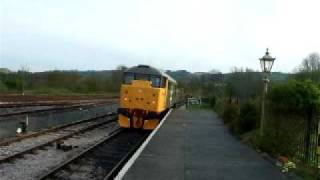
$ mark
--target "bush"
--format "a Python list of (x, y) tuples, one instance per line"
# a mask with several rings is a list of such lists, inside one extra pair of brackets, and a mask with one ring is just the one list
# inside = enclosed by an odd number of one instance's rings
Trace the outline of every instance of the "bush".
[(256, 128), (257, 124), (259, 121), (259, 113), (258, 109), (254, 103), (249, 101), (245, 103), (240, 106), (240, 112), (238, 120), (236, 123), (236, 131), (237, 133), (242, 134), (250, 131)]
[(223, 98), (217, 98), (216, 101), (214, 108), (213, 108), (216, 113), (217, 113), (219, 117), (223, 118), (224, 107), (225, 103)]
[(222, 117), (225, 123), (230, 123), (238, 119), (240, 111), (238, 110), (240, 110), (238, 105), (237, 104), (233, 104), (225, 103), (224, 105), (223, 116), (224, 117)]
[(299, 112), (303, 112), (311, 106), (319, 104), (320, 91), (316, 84), (309, 80), (305, 81), (300, 81), (292, 80), (290, 82), (276, 86), (277, 87), (272, 88), (268, 96), (269, 102), (270, 100), (271, 106), (270, 107), (275, 111), (281, 112), (284, 113)]
[(301, 145), (301, 138), (304, 138), (306, 134), (305, 131), (307, 124), (308, 118), (313, 115), (313, 108), (319, 104), (320, 92), (316, 84), (310, 81), (299, 81), (293, 80), (284, 84), (278, 85), (271, 89), (268, 96), (268, 100), (266, 104), (266, 125), (263, 138), (261, 142), (261, 148), (265, 151), (275, 154), (285, 155), (291, 157), (295, 156), (297, 153), (299, 145)]
[(8, 90), (5, 84), (0, 81), (0, 92), (6, 92)]
[(22, 88), (22, 81), (19, 79), (11, 79), (6, 81), (5, 82), (5, 86), (9, 88), (7, 89), (15, 90), (19, 90), (19, 92)]
[(216, 98), (217, 97), (213, 96), (209, 98), (209, 102), (210, 106), (214, 108), (216, 104)]
[(296, 156), (299, 149), (299, 146), (301, 142), (301, 138), (305, 135), (304, 131), (304, 127), (303, 118), (305, 117), (294, 115), (295, 114), (290, 115), (284, 114), (283, 115), (276, 113), (278, 114), (270, 114), (265, 127), (264, 132), (264, 136), (260, 142), (260, 148), (264, 151), (268, 152), (276, 156), (281, 155), (292, 157)]

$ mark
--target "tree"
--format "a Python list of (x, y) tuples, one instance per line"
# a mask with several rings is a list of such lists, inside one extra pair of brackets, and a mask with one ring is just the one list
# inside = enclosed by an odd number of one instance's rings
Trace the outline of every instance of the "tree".
[(18, 72), (21, 76), (21, 92), (23, 96), (25, 94), (24, 90), (25, 92), (26, 81), (27, 75), (29, 71), (29, 69), (28, 65), (22, 65), (19, 71)]
[(315, 52), (313, 53), (312, 53), (305, 58), (303, 60), (300, 66), (299, 65), (296, 71), (296, 73), (293, 77), (298, 80), (311, 80), (315, 82), (320, 82), (320, 57), (319, 53)]
[(305, 72), (309, 72), (316, 71), (320, 70), (320, 57), (319, 53), (315, 52), (314, 52), (310, 54), (305, 58), (304, 58), (301, 64), (300, 71)]
[(112, 85), (111, 83), (109, 89), (114, 92), (119, 92), (123, 77), (123, 75), (124, 71), (128, 68), (127, 67), (123, 65), (118, 65), (120, 66), (117, 66), (116, 70), (113, 71), (111, 75)]
[(123, 65), (119, 65), (115, 68), (117, 69), (115, 70), (124, 71), (129, 68), (126, 67), (128, 66)]
[(309, 80), (305, 81), (300, 81), (292, 80), (285, 84), (281, 84), (277, 85), (271, 89), (268, 95), (268, 99), (272, 102), (272, 109), (276, 110), (280, 112), (298, 112), (305, 113), (312, 106), (320, 104), (320, 91), (316, 84)]
[(214, 74), (220, 74), (222, 72), (217, 69), (213, 69), (209, 71), (209, 73)]
[(230, 73), (226, 79), (226, 86), (227, 84), (226, 92), (229, 97), (233, 96), (233, 98), (236, 98), (242, 100), (247, 100), (253, 97), (260, 95), (262, 91), (261, 92), (262, 86), (261, 79), (261, 74), (257, 73), (252, 70), (248, 68), (239, 68), (235, 67), (232, 69), (232, 73)]

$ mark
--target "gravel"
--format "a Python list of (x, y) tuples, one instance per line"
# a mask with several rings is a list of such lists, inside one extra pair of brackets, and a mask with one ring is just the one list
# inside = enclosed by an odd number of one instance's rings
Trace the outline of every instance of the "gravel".
[(0, 114), (16, 113), (25, 112), (31, 111), (44, 110), (55, 108), (57, 106), (29, 106), (31, 107), (26, 106), (28, 107), (23, 107), (7, 108), (0, 108)]
[(69, 151), (64, 151), (56, 149), (55, 146), (46, 146), (46, 150), (39, 150), (34, 153), (36, 154), (26, 154), (23, 158), (17, 159), (12, 162), (0, 164), (0, 174), (1, 180), (11, 180), (20, 179), (28, 180), (35, 179), (44, 173), (55, 167), (61, 163), (69, 159), (108, 135), (115, 129), (118, 128), (118, 124), (116, 122), (104, 125), (91, 131), (86, 132), (73, 137), (63, 141), (65, 145), (66, 144), (76, 147)]
[[(0, 159), (4, 159), (2, 158), (25, 150), (51, 141), (60, 137), (64, 136), (80, 129), (88, 126), (94, 124), (105, 121), (107, 119), (105, 118), (96, 121), (92, 121), (84, 123), (79, 124), (69, 127), (53, 132), (31, 138), (24, 139), (21, 141), (12, 143), (7, 146), (1, 146), (0, 149)], [(111, 118), (106, 118), (109, 119)]]
[(29, 123), (27, 130), (29, 132), (37, 132), (49, 128), (69, 123), (94, 117), (103, 115), (107, 112), (116, 112), (118, 107), (118, 103), (112, 103), (110, 104), (108, 103), (99, 105), (87, 106), (79, 108), (73, 109), (68, 109), (52, 111), (48, 111), (31, 114), (29, 115), (25, 114), (14, 116), (0, 117), (0, 141), (4, 140), (8, 138), (13, 138), (16, 136), (16, 132), (17, 128), (21, 127), (20, 122), (25, 121), (28, 115)]

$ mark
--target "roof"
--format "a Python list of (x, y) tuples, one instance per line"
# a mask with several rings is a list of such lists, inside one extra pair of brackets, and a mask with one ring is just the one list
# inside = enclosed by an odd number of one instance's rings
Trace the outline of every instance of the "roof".
[(125, 71), (125, 73), (132, 73), (147, 74), (151, 75), (162, 76), (166, 77), (169, 81), (176, 83), (176, 81), (170, 76), (164, 72), (156, 68), (146, 65), (137, 65), (139, 66), (135, 66), (130, 68)]

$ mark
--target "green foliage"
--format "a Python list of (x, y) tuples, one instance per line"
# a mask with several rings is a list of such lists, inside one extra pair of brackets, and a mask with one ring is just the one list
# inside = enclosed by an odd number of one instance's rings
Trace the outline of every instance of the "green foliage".
[(55, 71), (35, 73), (25, 72), (20, 71), (18, 72), (6, 74), (0, 72), (0, 82), (3, 82), (0, 85), (0, 92), (13, 92), (15, 93), (23, 91), (30, 93), (60, 94), (85, 94), (118, 93), (119, 91), (122, 80), (122, 73), (125, 68), (119, 66), (120, 70), (106, 71), (97, 71), (99, 72), (91, 71), (86, 72), (72, 71)]
[(239, 116), (240, 110), (239, 105), (235, 104), (233, 104), (225, 103), (224, 106), (223, 117), (222, 117), (225, 123), (232, 123), (232, 122), (237, 120)]
[(75, 94), (75, 93), (67, 89), (63, 88), (60, 89), (56, 88), (42, 88), (40, 89), (32, 90), (30, 93), (30, 91), (27, 93), (32, 94), (43, 94), (56, 95), (60, 95)]
[(260, 95), (262, 91), (262, 80), (261, 73), (255, 72), (249, 69), (235, 68), (234, 71), (226, 76), (226, 81), (225, 79), (226, 84), (225, 95), (229, 97), (236, 97), (240, 99), (241, 100), (247, 100), (251, 98), (253, 98)]
[(209, 99), (209, 103), (212, 108), (214, 108), (216, 104), (216, 97), (215, 96), (211, 96)]
[(6, 81), (5, 82), (6, 87), (8, 87), (8, 89), (13, 90), (21, 90), (22, 88), (22, 81), (19, 79), (10, 79)]
[[(261, 77), (254, 73), (241, 70), (240, 72), (236, 71), (228, 75), (226, 79), (226, 85), (224, 91), (224, 97), (217, 99), (215, 109), (218, 113), (230, 127), (232, 131), (241, 136), (242, 140), (256, 147), (277, 157), (280, 155), (289, 157), (291, 159), (300, 158), (305, 155), (306, 150), (306, 130), (308, 126), (308, 120), (315, 118), (315, 107), (319, 107), (320, 103), (320, 70), (300, 72), (296, 74), (284, 77), (280, 74), (273, 74), (267, 97), (265, 111), (265, 122), (264, 135), (261, 139), (259, 131), (260, 113), (260, 102), (248, 101), (249, 99), (260, 100), (262, 89)], [(241, 105), (233, 104), (234, 100), (239, 98)], [(315, 142), (315, 133), (311, 134), (311, 141)], [(228, 99), (229, 104), (221, 103)], [(292, 80), (286, 81), (290, 78)], [(273, 80), (278, 79), (278, 81)]]
[(0, 92), (6, 92), (8, 90), (6, 85), (1, 81), (0, 82)]
[(259, 121), (260, 116), (258, 108), (254, 102), (253, 101), (249, 101), (239, 105), (237, 104), (233, 104), (225, 103), (223, 109), (224, 109), (223, 116), (225, 123), (228, 123), (231, 130), (232, 131), (237, 134), (243, 134), (253, 130), (256, 128)]
[(237, 122), (236, 120), (236, 129), (237, 133), (242, 134), (250, 131), (256, 128), (259, 121), (260, 116), (259, 111), (257, 107), (253, 102), (249, 101), (240, 105), (240, 112), (239, 117)]
[(214, 75), (209, 73), (191, 73), (187, 71), (183, 70), (179, 70), (177, 71), (167, 71), (167, 73), (175, 79), (178, 83), (178, 88), (180, 88), (184, 89), (185, 94), (190, 95), (196, 97), (204, 97), (219, 96), (223, 94), (223, 75), (218, 72), (211, 72), (213, 73), (217, 73), (216, 76), (219, 78), (213, 78)]
[(224, 107), (225, 103), (223, 98), (216, 98), (216, 102), (214, 108), (213, 108), (214, 110), (218, 115), (219, 116), (223, 118)]
[(320, 83), (320, 70), (315, 70), (317, 71), (305, 71), (299, 72), (293, 75), (293, 78), (300, 81), (309, 80), (314, 81), (312, 82)]
[(305, 180), (319, 180), (320, 178), (320, 173), (317, 168), (311, 167), (307, 165), (299, 163), (297, 165), (297, 169), (294, 170), (294, 171), (297, 175), (301, 177)]
[(268, 115), (267, 122), (264, 132), (264, 136), (260, 142), (260, 147), (263, 151), (268, 152), (276, 156), (281, 155), (290, 157), (294, 157), (298, 151), (299, 144), (301, 139), (299, 139), (305, 135), (304, 130), (303, 116), (292, 115), (276, 113), (272, 114), (271, 111)]
[(319, 104), (320, 100), (319, 102), (320, 93), (319, 89), (313, 82), (309, 80), (305, 81), (300, 81), (292, 80), (287, 83), (278, 85), (272, 88), (269, 94), (268, 98), (271, 104), (270, 105), (271, 108), (276, 111), (280, 111), (284, 113), (287, 112), (303, 112), (308, 108), (311, 106)]
[(264, 132), (264, 136), (261, 142), (261, 148), (265, 151), (278, 155), (283, 155), (291, 157), (295, 157), (297, 154), (299, 145), (301, 145), (301, 140), (306, 134), (305, 130), (307, 126), (308, 117), (309, 118), (314, 115), (312, 109), (319, 104), (320, 92), (318, 86), (313, 82), (309, 80), (305, 81), (300, 81), (292, 80), (286, 83), (277, 85), (271, 89), (268, 96), (268, 100), (266, 104), (267, 111), (266, 112), (266, 127)]

